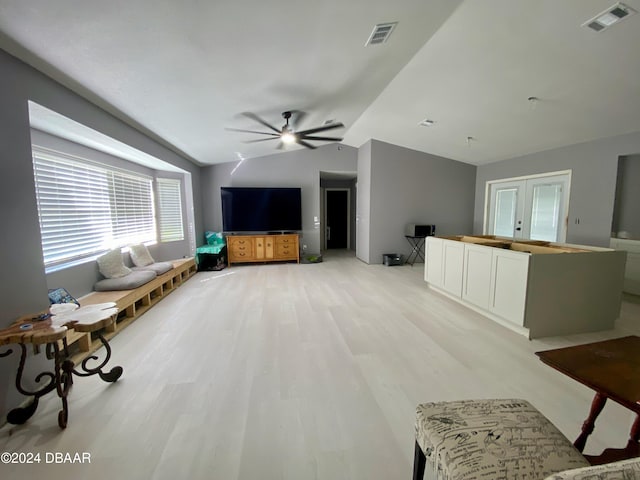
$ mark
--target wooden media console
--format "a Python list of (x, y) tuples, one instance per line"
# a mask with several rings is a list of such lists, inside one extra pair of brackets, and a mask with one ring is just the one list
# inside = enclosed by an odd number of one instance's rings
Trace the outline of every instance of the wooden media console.
[(234, 263), (257, 262), (290, 261), (294, 260), (299, 263), (299, 236), (296, 234), (278, 234), (270, 235), (266, 234), (264, 235), (231, 235), (226, 237), (227, 245), (228, 265), (230, 266)]

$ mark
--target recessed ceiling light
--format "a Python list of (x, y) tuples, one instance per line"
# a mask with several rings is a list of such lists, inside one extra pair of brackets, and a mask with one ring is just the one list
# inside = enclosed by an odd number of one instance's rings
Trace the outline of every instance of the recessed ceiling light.
[(581, 25), (588, 28), (589, 28), (597, 32), (600, 32), (617, 23), (621, 20), (636, 13), (635, 10), (622, 3), (617, 3)]
[(435, 123), (435, 121), (430, 119), (425, 119), (418, 123), (420, 124), (417, 125), (422, 126), (429, 127), (434, 125)]

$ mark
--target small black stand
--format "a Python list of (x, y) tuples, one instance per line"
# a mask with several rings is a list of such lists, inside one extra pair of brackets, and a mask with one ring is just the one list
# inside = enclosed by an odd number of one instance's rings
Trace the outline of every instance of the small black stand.
[(405, 235), (405, 237), (411, 246), (413, 248), (407, 258), (406, 263), (413, 266), (415, 262), (419, 257), (423, 262), (425, 259), (422, 250), (425, 242), (426, 236), (411, 236)]

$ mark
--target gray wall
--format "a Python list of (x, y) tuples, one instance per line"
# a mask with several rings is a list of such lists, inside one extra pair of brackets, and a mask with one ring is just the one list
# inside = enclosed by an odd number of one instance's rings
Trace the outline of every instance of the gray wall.
[(358, 149), (357, 168), (357, 178), (356, 231), (356, 257), (367, 263), (369, 262), (370, 242), (371, 189), (371, 175), (372, 161), (371, 157), (372, 145), (371, 139)]
[(485, 189), (487, 181), (562, 170), (572, 170), (567, 243), (600, 246), (608, 246), (610, 237), (615, 196), (618, 156), (640, 153), (640, 133), (633, 133), (584, 143), (519, 157), (478, 167), (475, 196), (474, 233), (482, 233), (485, 201)]
[(222, 219), (220, 199), (220, 187), (227, 186), (261, 186), (300, 187), (302, 191), (302, 225), (303, 229), (301, 242), (307, 245), (307, 252), (320, 252), (320, 171), (356, 172), (357, 150), (352, 147), (332, 144), (320, 147), (314, 150), (301, 149), (245, 160), (240, 164), (235, 162), (214, 165), (202, 169), (201, 183), (205, 230), (222, 231)]
[[(404, 236), (405, 228), (408, 223), (425, 224), (435, 224), (437, 235), (464, 234), (471, 233), (473, 219), (474, 189), (476, 173), (476, 167), (471, 165), (374, 140), (370, 144), (371, 171), (370, 179), (369, 250), (368, 257), (357, 255), (369, 263), (382, 263), (382, 254), (387, 253), (396, 253), (409, 254), (411, 248)], [(361, 185), (361, 179), (359, 175), (358, 189)]]
[[(199, 187), (199, 167), (122, 122), (29, 66), (0, 49), (0, 162), (4, 187), (0, 191), (0, 221), (3, 231), (0, 241), (3, 267), (0, 271), (0, 302), (3, 308), (0, 312), (0, 326), (4, 327), (19, 316), (44, 309), (48, 306), (47, 281), (44, 271), (34, 184), (31, 151), (30, 127), (27, 101), (31, 100), (102, 133), (190, 172), (194, 179), (194, 194), (197, 199), (201, 198)], [(5, 416), (7, 408), (15, 406), (25, 399), (13, 389), (13, 379), (18, 355), (14, 353), (11, 357), (0, 360), (0, 419)], [(202, 232), (201, 207), (197, 202), (195, 208), (196, 231)], [(27, 360), (34, 369), (43, 368), (39, 363), (45, 362), (44, 355)], [(0, 353), (7, 349), (0, 347)]]
[(627, 232), (630, 238), (640, 239), (640, 155), (620, 156), (618, 168), (616, 195), (616, 199), (614, 208), (612, 230), (614, 232)]

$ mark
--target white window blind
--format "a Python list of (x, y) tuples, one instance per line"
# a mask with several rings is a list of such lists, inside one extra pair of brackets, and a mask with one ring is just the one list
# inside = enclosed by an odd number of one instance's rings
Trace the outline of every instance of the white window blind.
[(34, 175), (45, 266), (50, 268), (84, 258), (93, 256), (109, 249), (136, 243), (152, 241), (156, 239), (151, 178), (139, 174), (126, 172), (34, 147), (33, 152)]
[(159, 218), (160, 242), (180, 241), (184, 239), (182, 208), (180, 180), (163, 178), (157, 178), (157, 185), (159, 212)]

